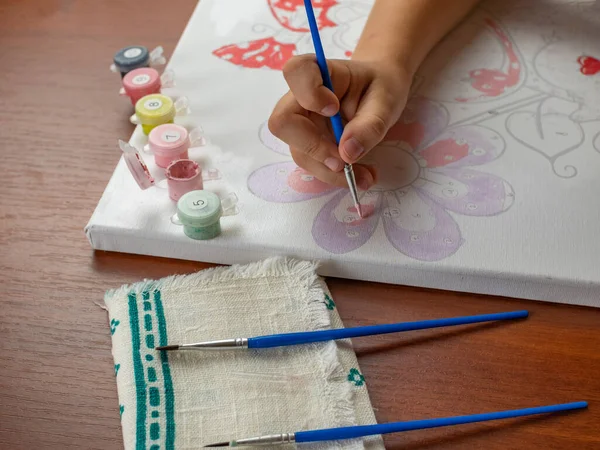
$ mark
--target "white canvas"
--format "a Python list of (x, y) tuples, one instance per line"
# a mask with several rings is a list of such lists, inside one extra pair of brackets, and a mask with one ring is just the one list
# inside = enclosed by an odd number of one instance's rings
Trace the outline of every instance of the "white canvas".
[[(239, 199), (239, 215), (222, 218), (223, 235), (211, 241), (193, 241), (168, 219), (176, 210), (165, 190), (154, 188), (141, 192), (121, 160), (86, 230), (93, 248), (229, 264), (243, 263), (279, 254), (323, 261), (320, 273), (324, 275), (587, 305), (600, 306), (600, 239), (596, 236), (600, 217), (600, 30), (600, 4), (586, 1), (486, 2), (431, 53), (415, 80), (413, 97), (400, 121), (373, 156), (381, 171), (381, 183), (363, 196), (363, 202), (372, 206), (372, 214), (364, 221), (356, 220), (347, 191), (331, 189), (295, 167), (285, 145), (270, 135), (264, 123), (286, 87), (280, 68), (290, 55), (313, 51), (300, 0), (203, 0), (197, 7), (169, 64), (177, 76), (177, 90), (189, 97), (193, 115), (184, 119), (185, 124), (201, 123), (211, 143), (191, 151), (191, 157), (221, 172), (222, 180), (206, 182), (205, 188), (222, 195), (235, 191)], [(371, 0), (341, 0), (334, 2), (316, 2), (327, 57), (349, 57), (365, 22)], [(145, 161), (157, 179), (165, 178), (148, 156)], [(146, 138), (137, 130), (130, 142), (141, 148)]]

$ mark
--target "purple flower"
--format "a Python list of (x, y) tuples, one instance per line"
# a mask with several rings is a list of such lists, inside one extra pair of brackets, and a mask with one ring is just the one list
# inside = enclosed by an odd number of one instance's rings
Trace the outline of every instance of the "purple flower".
[[(505, 142), (495, 131), (476, 125), (448, 127), (449, 115), (443, 106), (427, 99), (419, 97), (411, 99), (397, 124), (390, 130), (383, 143), (370, 153), (364, 163), (374, 163), (378, 168), (378, 184), (362, 196), (361, 203), (369, 214), (364, 220), (358, 217), (347, 189), (339, 189), (323, 183), (290, 161), (267, 165), (256, 170), (248, 178), (249, 189), (257, 196), (267, 201), (284, 203), (308, 200), (330, 194), (334, 194), (316, 216), (312, 230), (313, 239), (322, 248), (332, 253), (343, 254), (359, 248), (369, 240), (377, 228), (381, 219), (386, 236), (391, 245), (405, 255), (422, 261), (437, 261), (452, 255), (464, 242), (458, 225), (450, 213), (472, 216), (493, 216), (506, 211), (514, 201), (514, 192), (507, 182), (497, 176), (467, 168), (491, 162), (504, 152)], [(264, 124), (260, 131), (261, 141), (273, 151), (289, 157), (289, 148), (270, 133)]]

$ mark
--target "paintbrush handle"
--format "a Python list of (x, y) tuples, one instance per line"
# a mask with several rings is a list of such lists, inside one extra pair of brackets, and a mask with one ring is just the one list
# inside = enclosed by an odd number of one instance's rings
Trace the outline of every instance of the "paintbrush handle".
[(310, 431), (303, 431), (295, 433), (295, 441), (299, 443), (304, 442), (313, 442), (359, 438), (367, 436), (394, 433), (417, 430), (466, 424), (527, 416), (587, 408), (587, 402), (578, 402), (522, 409), (479, 414), (444, 418), (430, 419), (372, 425), (335, 428)]
[[(323, 80), (323, 84), (334, 93), (334, 91), (330, 75), (328, 70), (327, 63), (319, 32), (317, 23), (312, 5), (311, 0), (304, 0), (310, 30), (315, 50), (317, 62)], [(344, 127), (339, 111), (337, 114), (330, 118), (337, 144), (339, 145)]]
[(392, 333), (470, 324), (485, 322), (524, 318), (528, 316), (528, 310), (518, 311), (452, 318), (419, 321), (349, 328), (303, 332), (279, 334), (248, 338), (248, 348), (266, 348), (295, 345), (334, 340)]

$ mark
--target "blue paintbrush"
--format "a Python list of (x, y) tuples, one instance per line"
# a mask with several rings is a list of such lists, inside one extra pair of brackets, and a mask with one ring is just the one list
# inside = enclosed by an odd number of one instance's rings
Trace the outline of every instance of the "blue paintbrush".
[[(333, 92), (334, 91), (320, 37), (317, 23), (312, 5), (311, 0), (304, 0), (309, 26), (315, 50), (318, 65), (320, 70), (324, 85)], [(344, 170), (347, 182), (359, 217), (363, 218), (361, 206), (359, 200), (357, 187), (353, 169), (351, 164), (345, 164)], [(331, 122), (337, 144), (339, 147), (344, 128), (340, 114), (339, 112), (331, 118)]]
[(433, 428), (466, 424), (544, 414), (580, 409), (587, 408), (587, 401), (586, 401), (522, 409), (452, 417), (420, 420), (371, 425), (334, 428), (263, 436), (236, 440), (208, 445), (204, 447), (229, 447), (263, 445), (271, 445), (295, 443), (303, 443), (352, 439), (370, 436)]
[(505, 320), (527, 318), (528, 310), (460, 317), (379, 325), (315, 331), (268, 335), (248, 338), (237, 338), (188, 344), (161, 346), (155, 350), (219, 350), (268, 348), (297, 345), (334, 340), (384, 334), (436, 328)]

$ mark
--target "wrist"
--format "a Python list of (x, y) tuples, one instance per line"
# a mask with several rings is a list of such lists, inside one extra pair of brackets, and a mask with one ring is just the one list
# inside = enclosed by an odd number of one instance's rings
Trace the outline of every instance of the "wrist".
[(454, 0), (450, 3), (446, 0), (375, 0), (374, 4), (355, 50), (353, 60), (368, 61), (393, 66), (413, 77), (429, 52), (469, 11), (479, 0)]
[(351, 60), (367, 64), (372, 67), (378, 72), (385, 72), (403, 83), (411, 84), (417, 68), (412, 62), (409, 55), (399, 50), (393, 51), (388, 47), (389, 49), (375, 48), (371, 51), (366, 45), (359, 45), (353, 54)]
[(387, 28), (379, 28), (372, 26), (365, 27), (352, 56), (352, 60), (382, 64), (389, 67), (393, 67), (398, 71), (406, 74), (412, 78), (416, 72), (421, 62), (418, 54), (413, 50), (417, 47), (413, 41), (403, 36), (398, 36), (397, 33), (390, 33)]

